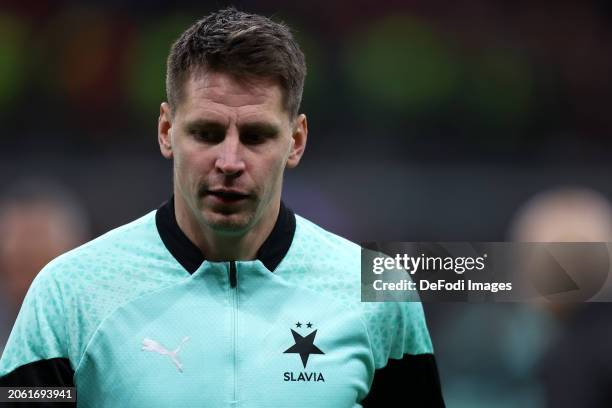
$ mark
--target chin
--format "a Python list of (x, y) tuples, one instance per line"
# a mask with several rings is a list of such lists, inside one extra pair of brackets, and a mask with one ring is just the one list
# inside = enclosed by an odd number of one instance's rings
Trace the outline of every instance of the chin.
[(246, 214), (222, 214), (214, 213), (204, 217), (208, 226), (214, 231), (227, 234), (238, 234), (246, 232), (250, 228), (253, 217)]

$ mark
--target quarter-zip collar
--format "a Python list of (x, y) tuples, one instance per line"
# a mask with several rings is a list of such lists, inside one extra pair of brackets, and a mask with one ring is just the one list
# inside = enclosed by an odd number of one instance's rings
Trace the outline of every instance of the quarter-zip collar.
[[(156, 226), (159, 234), (165, 246), (175, 259), (192, 275), (205, 260), (205, 256), (195, 244), (191, 242), (177, 224), (175, 213), (173, 196), (156, 211)], [(296, 225), (295, 214), (281, 200), (279, 214), (273, 229), (257, 252), (257, 259), (261, 261), (267, 269), (273, 272), (280, 263), (290, 248), (295, 233)]]

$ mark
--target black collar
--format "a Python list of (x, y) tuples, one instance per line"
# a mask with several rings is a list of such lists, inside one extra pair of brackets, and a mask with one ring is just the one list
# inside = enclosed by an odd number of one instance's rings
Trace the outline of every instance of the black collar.
[[(196, 245), (192, 243), (179, 227), (175, 215), (173, 196), (156, 211), (156, 226), (163, 243), (176, 260), (191, 274), (197, 270), (205, 259), (204, 255)], [(269, 270), (273, 272), (289, 250), (293, 239), (296, 227), (296, 221), (294, 213), (281, 200), (279, 215), (272, 231), (258, 250), (257, 257), (265, 266)]]

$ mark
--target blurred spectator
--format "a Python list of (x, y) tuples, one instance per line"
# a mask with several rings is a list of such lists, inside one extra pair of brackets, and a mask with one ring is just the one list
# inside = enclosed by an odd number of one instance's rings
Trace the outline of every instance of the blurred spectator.
[[(545, 313), (536, 311), (524, 304), (512, 303), (453, 303), (450, 309), (448, 304), (441, 304), (437, 309), (445, 318), (436, 331), (432, 328), (432, 335), (436, 341), (436, 350), (440, 357), (440, 373), (448, 406), (454, 408), (542, 408), (542, 391), (537, 381), (536, 364), (541, 353), (547, 346), (551, 330), (550, 321)], [(430, 310), (435, 305), (426, 305)]]
[(512, 240), (526, 242), (608, 242), (612, 236), (612, 207), (606, 198), (596, 191), (585, 188), (561, 188), (540, 193), (527, 202), (519, 211), (511, 228)]
[[(531, 304), (453, 304), (453, 312), (443, 311), (446, 318), (441, 329), (445, 335), (437, 337), (437, 349), (440, 355), (440, 369), (447, 399), (453, 408), (558, 407), (589, 407), (612, 406), (612, 401), (606, 400), (612, 377), (612, 359), (607, 349), (612, 340), (608, 320), (612, 312), (610, 305), (601, 303), (567, 304), (546, 302), (546, 307), (535, 307)], [(612, 242), (612, 210), (609, 203), (600, 193), (584, 188), (565, 188), (540, 193), (520, 208), (511, 225), (509, 238), (516, 241), (533, 242)], [(594, 265), (583, 261), (579, 264), (589, 267)]]
[[(555, 338), (541, 360), (539, 370), (545, 394), (545, 406), (558, 408), (571, 407), (595, 408), (612, 406), (612, 330), (610, 323), (612, 308), (609, 303), (592, 303), (545, 303), (547, 309), (558, 319), (559, 329)], [(606, 198), (595, 191), (583, 188), (565, 188), (544, 192), (534, 197), (520, 210), (513, 224), (512, 235), (515, 240), (528, 242), (612, 242), (612, 207)], [(576, 264), (584, 264), (584, 259), (579, 259)], [(605, 266), (609, 271), (609, 257)]]
[(0, 351), (2, 350), (25, 295), (33, 279), (46, 263), (52, 259), (86, 241), (89, 237), (89, 227), (86, 214), (79, 202), (65, 187), (45, 180), (23, 180), (8, 188), (0, 198), (0, 283)]

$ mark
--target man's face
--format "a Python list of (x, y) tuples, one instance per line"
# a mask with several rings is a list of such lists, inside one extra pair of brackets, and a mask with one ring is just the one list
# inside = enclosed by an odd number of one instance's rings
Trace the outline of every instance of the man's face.
[(246, 232), (264, 216), (274, 216), (270, 210), (276, 206), (280, 199), (283, 175), (286, 166), (294, 167), (298, 164), (305, 146), (307, 130), (304, 114), (293, 120), (282, 105), (282, 90), (275, 81), (266, 79), (243, 81), (225, 73), (209, 72), (200, 75), (192, 75), (183, 87), (183, 99), (172, 116), (168, 104), (162, 104), (159, 123), (159, 139), (162, 155), (173, 160), (176, 200), (182, 200), (187, 208), (200, 225), (209, 228), (218, 233), (237, 234)]

